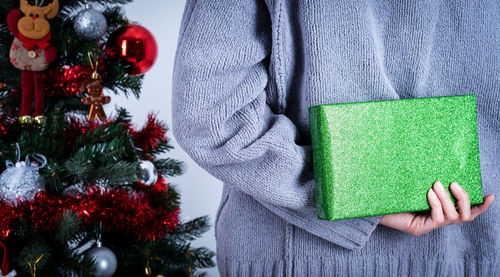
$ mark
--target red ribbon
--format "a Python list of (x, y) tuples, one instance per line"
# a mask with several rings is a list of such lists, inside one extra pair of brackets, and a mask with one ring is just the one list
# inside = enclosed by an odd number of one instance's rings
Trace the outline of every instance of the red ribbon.
[(31, 39), (19, 33), (19, 39), (23, 42), (23, 46), (28, 50), (32, 50), (35, 46), (37, 46), (42, 49), (47, 49), (50, 45), (49, 40), (50, 42), (51, 36), (51, 32), (49, 32), (44, 38), (40, 39)]

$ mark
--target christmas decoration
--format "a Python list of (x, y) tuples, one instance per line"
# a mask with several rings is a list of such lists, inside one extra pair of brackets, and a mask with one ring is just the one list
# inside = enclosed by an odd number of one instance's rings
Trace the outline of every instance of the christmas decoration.
[(98, 68), (98, 61), (94, 63), (89, 51), (88, 55), (90, 62), (91, 66), (94, 70), (92, 74), (92, 81), (85, 86), (89, 95), (89, 96), (81, 99), (82, 103), (87, 105), (91, 105), (88, 117), (88, 122), (94, 122), (98, 118), (102, 121), (106, 121), (107, 117), (102, 106), (103, 104), (107, 104), (111, 100), (109, 96), (103, 96), (103, 88), (99, 80), (100, 76), (97, 70)]
[(49, 67), (50, 68), (42, 73), (43, 86), (45, 95), (66, 96), (71, 96), (76, 95), (82, 93), (81, 88), (85, 86), (85, 85), (91, 77), (94, 70), (89, 66), (76, 65), (71, 67), (67, 66), (59, 67), (55, 66)]
[(17, 272), (14, 270), (10, 272), (6, 275), (3, 274), (2, 270), (0, 270), (0, 277), (13, 277), (17, 276)]
[(480, 204), (483, 200), (480, 169), (475, 95), (461, 95), (459, 96), (433, 97), (369, 102), (321, 105), (310, 107), (309, 113), (312, 141), (314, 176), (316, 185), (318, 218), (332, 220), (396, 213), (421, 211), (430, 209), (427, 197), (427, 192), (437, 180), (449, 184), (455, 180), (468, 192), (471, 205)]
[[(43, 190), (44, 190), (44, 182), (38, 171), (39, 168), (43, 168), (47, 162), (46, 158), (40, 154), (33, 154), (31, 156), (42, 161), (41, 166), (33, 165), (30, 159), (30, 155), (26, 156), (26, 160), (23, 162), (20, 161), (20, 156), (18, 156), (18, 160), (15, 165), (10, 161), (6, 161), (6, 165), (7, 169), (0, 175), (0, 199), (5, 202), (13, 205), (17, 205), (19, 201), (33, 200), (36, 194)], [(19, 146), (18, 147), (18, 153), (20, 153)]]
[[(214, 266), (214, 253), (204, 248), (191, 248), (190, 242), (209, 229), (207, 216), (184, 222), (180, 222), (180, 195), (167, 181), (169, 177), (183, 174), (181, 163), (173, 159), (158, 157), (173, 148), (167, 136), (168, 126), (154, 114), (149, 114), (146, 124), (136, 128), (129, 113), (121, 107), (104, 122), (100, 120), (88, 121), (85, 113), (90, 106), (85, 106), (80, 99), (92, 96), (87, 92), (95, 84), (118, 95), (140, 97), (143, 77), (132, 75), (137, 62), (140, 66), (154, 52), (144, 52), (146, 59), (140, 54), (154, 40), (131, 38), (118, 46), (116, 55), (112, 56), (110, 44), (102, 41), (121, 26), (127, 27), (121, 0), (99, 0), (99, 7), (113, 31), (103, 35), (103, 39), (85, 40), (75, 32), (75, 15), (81, 12), (84, 1), (60, 1), (62, 14), (51, 20), (53, 34), (46, 52), (43, 48), (47, 45), (42, 40), (36, 44), (42, 54), (55, 54), (55, 47), (51, 46), (52, 41), (60, 51), (46, 69), (38, 72), (36, 88), (41, 87), (44, 95), (43, 115), (47, 117), (47, 123), (42, 130), (33, 129), (25, 130), (18, 124), (22, 108), (19, 102), (24, 88), (18, 70), (8, 62), (0, 63), (1, 81), (8, 85), (1, 90), (0, 97), (3, 107), (0, 112), (0, 161), (13, 160), (5, 170), (25, 170), (29, 175), (36, 172), (44, 184), (41, 191), (28, 198), (14, 197), (16, 202), (0, 201), (0, 240), (7, 245), (12, 256), (10, 268), (15, 268), (19, 276), (91, 276), (96, 264), (80, 246), (95, 239), (96, 222), (102, 222), (102, 242), (116, 254), (118, 262), (114, 276), (143, 276), (148, 256), (158, 258), (150, 262), (151, 276), (183, 276), (196, 275), (198, 269)], [(142, 183), (141, 160), (154, 161), (158, 180), (145, 179), (150, 185)], [(6, 1), (11, 4), (0, 4), (0, 30), (7, 31), (7, 15), (16, 1)], [(47, 9), (54, 7), (53, 0), (31, 0), (29, 9)], [(9, 53), (13, 39), (8, 35), (0, 36), (0, 53)], [(11, 146), (18, 141), (29, 154), (28, 162)], [(29, 10), (26, 20), (48, 26), (47, 17), (37, 19), (29, 18)], [(16, 30), (17, 20), (13, 15), (10, 29)], [(100, 56), (87, 63), (89, 52)], [(27, 124), (32, 127), (33, 118), (28, 114)], [(139, 43), (122, 50), (130, 41)], [(43, 153), (45, 160), (30, 153)], [(27, 169), (44, 165), (39, 171)], [(130, 63), (125, 57), (134, 58)], [(9, 272), (2, 269), (3, 276)]]
[[(153, 275), (153, 271), (150, 265), (152, 261), (160, 261), (161, 263), (161, 258), (157, 257), (149, 257), (145, 266), (145, 272), (146, 276), (162, 277), (166, 277), (165, 276), (160, 274), (156, 275)], [(191, 276), (191, 275), (192, 274), (188, 275)]]
[(142, 171), (142, 183), (149, 186), (154, 184), (157, 182), (158, 178), (158, 174), (156, 169), (153, 163), (149, 161), (145, 160), (142, 160), (140, 164)]
[(99, 238), (96, 243), (96, 247), (92, 248), (88, 250), (87, 255), (95, 260), (96, 264), (96, 269), (94, 277), (108, 277), (112, 276), (115, 272), (117, 268), (117, 259), (115, 255), (109, 248), (102, 246), (102, 243)]
[(98, 118), (102, 121), (106, 121), (107, 117), (104, 110), (102, 105), (110, 102), (111, 98), (108, 96), (103, 96), (103, 88), (99, 81), (94, 81), (86, 86), (89, 96), (81, 99), (82, 103), (86, 104), (91, 106), (88, 117), (88, 121), (93, 122)]
[(132, 75), (141, 75), (148, 71), (154, 64), (157, 58), (158, 53), (158, 49), (156, 40), (149, 30), (137, 24), (128, 24), (116, 29), (109, 38), (106, 46), (107, 52), (110, 57), (122, 58), (128, 65), (130, 69), (129, 69), (128, 73)]
[(134, 140), (137, 146), (143, 150), (147, 159), (154, 160), (154, 158), (152, 154), (153, 150), (168, 142), (168, 141), (165, 137), (167, 130), (167, 126), (158, 121), (155, 114), (149, 114), (147, 120), (146, 125), (140, 130), (130, 130), (130, 133)]
[(9, 271), (10, 264), (9, 261), (9, 254), (7, 248), (3, 242), (0, 242), (0, 247), (1, 247), (3, 251), (3, 255), (2, 262), (0, 269), (0, 277), (13, 277), (17, 275), (16, 271), (14, 270), (10, 272)]
[(87, 5), (86, 9), (78, 13), (74, 20), (74, 28), (79, 37), (83, 40), (94, 40), (102, 37), (105, 33), (107, 29), (107, 24), (106, 19), (102, 13), (88, 6)]
[[(14, 67), (21, 70), (22, 82), (22, 106), (19, 119), (19, 123), (26, 128), (34, 122), (31, 116), (32, 100), (33, 92), (35, 95), (35, 104), (34, 121), (37, 127), (43, 127), (46, 121), (45, 116), (42, 115), (44, 107), (44, 99), (41, 76), (41, 72), (48, 68), (50, 62), (56, 59), (56, 49), (50, 42), (51, 38), (50, 25), (47, 19), (51, 19), (55, 17), (59, 9), (59, 5), (58, 0), (53, 0), (52, 4), (42, 7), (29, 5), (27, 0), (20, 0), (20, 10), (14, 10), (9, 13), (7, 20), (10, 31), (14, 34), (15, 38), (10, 50), (10, 61)], [(32, 27), (37, 25), (37, 29)], [(22, 17), (21, 10), (24, 15)]]
[(180, 209), (173, 207), (160, 207), (151, 205), (150, 201), (156, 193), (169, 193), (165, 183), (163, 179), (151, 189), (141, 194), (129, 195), (125, 189), (117, 189), (106, 191), (95, 188), (89, 188), (83, 193), (77, 193), (71, 196), (50, 196), (44, 191), (36, 195), (33, 200), (21, 202), (16, 206), (3, 204), (0, 205), (0, 234), (5, 238), (10, 234), (10, 222), (21, 216), (28, 216), (29, 221), (40, 231), (53, 232), (57, 227), (60, 219), (65, 211), (74, 211), (81, 220), (81, 226), (85, 228), (91, 228), (95, 222), (100, 222), (105, 230), (112, 229), (132, 235), (137, 239), (152, 241), (164, 238), (168, 233), (176, 228), (179, 223), (178, 215)]
[(36, 257), (32, 259), (26, 260), (30, 269), (31, 277), (36, 277), (37, 264), (39, 263), (44, 256), (44, 254), (41, 254)]

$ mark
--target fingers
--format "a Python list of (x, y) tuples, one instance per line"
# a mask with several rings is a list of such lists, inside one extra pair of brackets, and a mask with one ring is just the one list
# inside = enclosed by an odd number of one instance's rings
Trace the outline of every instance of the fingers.
[(448, 193), (440, 181), (436, 181), (433, 186), (433, 189), (439, 199), (440, 202), (445, 216), (445, 221), (456, 222), (459, 218), (459, 216), (451, 199)]
[(441, 203), (438, 197), (435, 192), (431, 189), (428, 192), (427, 196), (429, 203), (431, 207), (431, 215), (432, 223), (433, 221), (436, 225), (440, 225), (444, 223), (444, 217), (442, 208)]
[(457, 200), (457, 206), (458, 210), (459, 218), (461, 222), (468, 222), (472, 221), (471, 212), (470, 201), (468, 193), (458, 184), (458, 183), (454, 182), (450, 184), (450, 189), (452, 193)]
[(476, 205), (471, 208), (471, 214), (472, 220), (487, 209), (489, 208), (495, 197), (493, 194), (490, 194), (483, 198), (483, 203), (479, 205)]
[(427, 196), (428, 201), (431, 208), (431, 215), (419, 215), (415, 213), (387, 214), (382, 217), (380, 224), (417, 236), (422, 235), (443, 226), (465, 222), (470, 222), (487, 209), (488, 209), (494, 199), (494, 195), (485, 196), (483, 204), (471, 207), (468, 193), (455, 182), (450, 185), (450, 190), (457, 200), (457, 210), (451, 200), (450, 196), (439, 181), (434, 183), (433, 188), (428, 191)]

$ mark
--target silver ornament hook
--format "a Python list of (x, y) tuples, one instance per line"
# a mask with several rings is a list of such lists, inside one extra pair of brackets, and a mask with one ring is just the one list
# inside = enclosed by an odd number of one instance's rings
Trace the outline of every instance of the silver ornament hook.
[(98, 248), (102, 247), (102, 221), (100, 221), (99, 224), (99, 230), (97, 234), (96, 235), (96, 245)]
[[(45, 167), (47, 163), (47, 159), (44, 155), (37, 153), (33, 153), (35, 154), (27, 155), (25, 161), (25, 165), (34, 168), (39, 169)], [(21, 152), (20, 148), (19, 143), (16, 143), (16, 150), (17, 160), (16, 164), (20, 163), (21, 157)], [(15, 165), (12, 161), (6, 159), (5, 163), (7, 168), (11, 168), (16, 166)], [(36, 161), (41, 163), (41, 165), (39, 166), (32, 166), (31, 164), (30, 157), (31, 157)]]
[[(41, 154), (37, 153), (34, 154), (26, 156), (26, 164), (34, 168), (39, 169), (45, 167), (47, 163), (47, 160), (45, 156)], [(33, 166), (31, 165), (30, 156), (33, 157), (34, 160), (38, 162), (41, 161), (41, 165), (37, 166)]]

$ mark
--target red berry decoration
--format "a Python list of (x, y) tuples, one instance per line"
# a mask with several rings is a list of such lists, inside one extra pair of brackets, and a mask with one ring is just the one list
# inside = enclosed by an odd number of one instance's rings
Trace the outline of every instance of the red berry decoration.
[(131, 75), (141, 75), (151, 69), (157, 59), (158, 49), (156, 40), (149, 30), (137, 24), (128, 24), (119, 28), (113, 32), (108, 40), (106, 47), (106, 51), (109, 57), (121, 58), (129, 64), (130, 68), (128, 72)]

